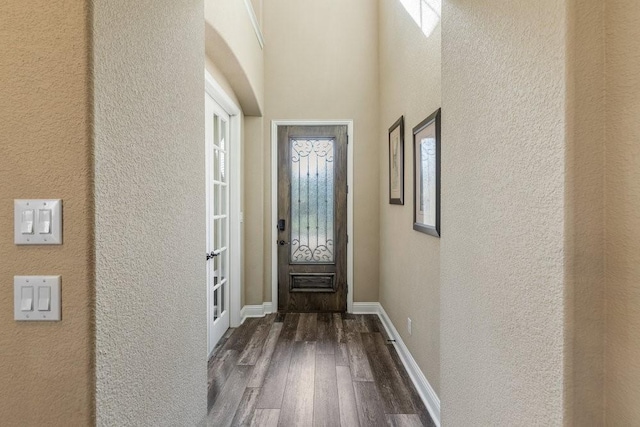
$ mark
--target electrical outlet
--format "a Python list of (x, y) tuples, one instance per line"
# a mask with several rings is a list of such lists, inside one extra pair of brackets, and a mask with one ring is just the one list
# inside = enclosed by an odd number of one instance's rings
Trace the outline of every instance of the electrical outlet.
[(407, 328), (409, 335), (412, 335), (412, 320), (409, 318), (407, 318)]

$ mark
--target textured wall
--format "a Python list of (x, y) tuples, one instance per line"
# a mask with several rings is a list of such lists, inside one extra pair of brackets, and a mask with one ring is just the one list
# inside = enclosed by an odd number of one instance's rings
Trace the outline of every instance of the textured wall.
[(606, 316), (606, 399), (607, 425), (616, 426), (640, 425), (640, 322), (640, 181), (638, 177), (640, 169), (640, 62), (640, 50), (637, 45), (640, 38), (640, 3), (632, 0), (608, 0), (606, 4), (607, 52), (607, 104), (606, 123), (607, 131), (606, 154), (606, 205), (607, 227), (606, 289), (607, 295)]
[(528, 1), (451, 0), (443, 3), (442, 42), (442, 106), (443, 110), (442, 159), (441, 324), (441, 379), (442, 423), (449, 426), (484, 425), (559, 425), (563, 422), (564, 266), (565, 84), (565, 3), (554, 0)]
[(206, 339), (205, 240), (204, 83), (204, 29), (202, 0), (174, 1), (145, 0), (136, 2), (121, 0), (98, 0), (93, 5), (94, 50), (96, 258), (96, 370), (97, 384), (96, 409), (98, 425), (195, 425), (206, 416)]
[[(265, 219), (262, 232), (269, 237), (275, 220), (271, 220), (270, 160), (271, 121), (275, 119), (354, 119), (354, 237), (354, 301), (377, 301), (379, 277), (379, 199), (378, 106), (379, 102), (377, 32), (378, 21), (377, 2), (369, 0), (356, 0), (348, 1), (283, 0), (276, 2), (265, 2), (263, 9), (265, 41), (265, 75), (264, 202)], [(265, 300), (271, 300), (271, 239), (267, 238), (263, 249), (265, 268), (264, 274)]]
[[(440, 27), (427, 39), (398, 0), (380, 0), (379, 5), (380, 28), (379, 41), (380, 91), (380, 133), (378, 138), (380, 157), (380, 301), (431, 385), (439, 392), (440, 371), (440, 239), (412, 230), (413, 216), (413, 171), (412, 128), (438, 108), (441, 102), (441, 50)], [(405, 206), (389, 205), (389, 166), (388, 129), (403, 114), (405, 121)], [(412, 319), (412, 336), (408, 334), (406, 328), (407, 316)]]
[(565, 425), (588, 426), (603, 425), (604, 332), (604, 159), (605, 123), (602, 119), (605, 113), (604, 36), (604, 3), (600, 0), (573, 0), (568, 3), (567, 100), (567, 126), (565, 194), (565, 232), (566, 300), (565, 369), (566, 411)]
[[(89, 119), (90, 112), (88, 3), (84, 1), (58, 0), (24, 2), (9, 0), (0, 4), (0, 133), (0, 425), (46, 426), (88, 425), (91, 421), (93, 403), (92, 344), (91, 312), (93, 290), (91, 151)], [(18, 247), (13, 244), (13, 202), (14, 198), (62, 198), (64, 206), (64, 246)], [(54, 323), (18, 323), (13, 320), (13, 275), (60, 274), (62, 278), (62, 321)]]

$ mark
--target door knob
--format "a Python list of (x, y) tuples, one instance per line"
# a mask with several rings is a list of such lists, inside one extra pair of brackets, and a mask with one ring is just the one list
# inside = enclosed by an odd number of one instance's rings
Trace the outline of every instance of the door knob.
[(281, 246), (287, 245), (291, 242), (287, 242), (283, 240), (279, 240), (278, 243)]

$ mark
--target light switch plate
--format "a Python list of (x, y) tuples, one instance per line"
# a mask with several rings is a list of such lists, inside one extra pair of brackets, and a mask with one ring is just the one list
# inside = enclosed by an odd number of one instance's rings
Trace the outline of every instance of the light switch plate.
[[(14, 320), (21, 321), (61, 321), (61, 276), (14, 276)], [(49, 310), (39, 310), (42, 306), (39, 299), (42, 295), (46, 295), (46, 292), (38, 292), (43, 287), (49, 289), (49, 300), (45, 307)], [(30, 304), (23, 304), (22, 297), (26, 294), (31, 295), (33, 299)], [(22, 293), (23, 288), (31, 288), (32, 292)], [(30, 308), (27, 310), (22, 310), (26, 308)]]
[[(14, 243), (17, 245), (58, 245), (62, 244), (62, 200), (58, 199), (18, 199), (14, 201)], [(23, 226), (23, 220), (29, 217), (33, 219), (33, 223), (31, 227)], [(50, 220), (50, 223), (45, 225), (43, 222), (45, 218)], [(31, 215), (23, 215), (24, 212), (31, 212)]]

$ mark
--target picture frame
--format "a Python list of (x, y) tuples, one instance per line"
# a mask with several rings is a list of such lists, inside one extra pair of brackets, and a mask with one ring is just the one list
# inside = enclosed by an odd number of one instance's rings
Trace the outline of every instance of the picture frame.
[(404, 205), (404, 116), (401, 116), (389, 129), (388, 133), (389, 153), (389, 204)]
[(413, 229), (440, 238), (441, 161), (441, 108), (433, 113), (413, 128), (413, 158), (414, 198)]

